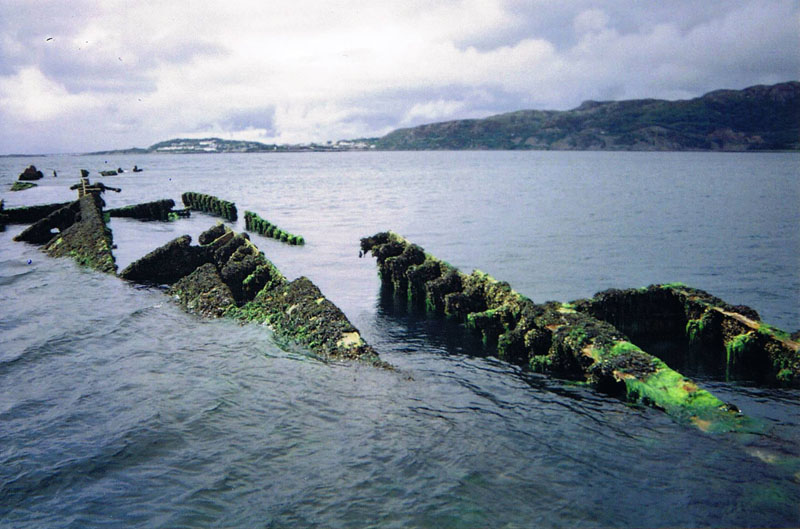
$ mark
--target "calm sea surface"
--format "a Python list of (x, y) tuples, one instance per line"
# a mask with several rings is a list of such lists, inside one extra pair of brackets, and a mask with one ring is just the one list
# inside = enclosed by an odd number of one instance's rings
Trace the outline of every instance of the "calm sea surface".
[[(381, 296), (374, 258), (358, 259), (358, 238), (391, 228), (466, 272), (482, 269), (538, 302), (588, 297), (601, 290), (680, 281), (757, 310), (765, 321), (792, 332), (800, 328), (800, 154), (470, 152), (16, 157), (0, 159), (0, 195), (8, 207), (70, 200), (79, 170), (142, 166), (146, 172), (101, 178), (124, 191), (104, 195), (109, 208), (181, 195), (185, 190), (210, 193), (254, 212), (308, 241), (304, 247), (290, 247), (251, 233), (251, 238), (289, 278), (307, 275), (337, 304), (396, 372), (343, 363), (323, 363), (299, 349), (283, 346), (262, 326), (203, 320), (183, 312), (159, 290), (141, 288), (45, 255), (36, 247), (11, 241), (24, 227), (13, 225), (0, 234), (0, 527), (181, 527), (185, 526), (476, 527), (800, 526), (800, 391), (771, 389), (698, 377), (702, 385), (764, 424), (764, 435), (705, 434), (652, 409), (635, 408), (582, 387), (528, 372), (487, 356), (481, 345), (450, 324), (401, 311)], [(190, 219), (166, 223), (111, 219), (119, 268), (181, 234), (196, 236), (217, 220), (195, 212)], [(37, 188), (11, 194), (7, 188), (30, 162), (47, 174)]]

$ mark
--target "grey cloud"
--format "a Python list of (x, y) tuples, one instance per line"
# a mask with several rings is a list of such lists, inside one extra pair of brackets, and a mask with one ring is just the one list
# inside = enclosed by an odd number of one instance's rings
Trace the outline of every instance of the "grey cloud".
[(23, 68), (35, 65), (49, 78), (65, 86), (70, 93), (86, 92), (149, 92), (156, 88), (151, 70), (162, 64), (183, 64), (199, 58), (224, 55), (229, 52), (223, 44), (207, 41), (202, 35), (181, 33), (177, 34), (167, 33), (161, 36), (150, 38), (133, 27), (107, 27), (111, 36), (103, 41), (75, 42), (78, 36), (102, 14), (101, 4), (87, 1), (47, 2), (11, 0), (0, 8), (0, 75), (12, 75)]
[[(275, 135), (277, 132), (275, 128), (275, 107), (269, 107), (268, 108), (241, 110), (235, 110), (228, 113), (219, 120), (219, 124), (225, 129), (235, 131), (245, 130), (249, 128), (258, 129), (265, 129), (267, 135)], [(206, 124), (206, 129), (212, 128), (213, 124)], [(201, 126), (198, 130), (204, 130)]]
[(546, 40), (554, 45), (557, 50), (562, 52), (574, 46), (580, 37), (576, 32), (573, 24), (577, 14), (592, 9), (600, 10), (609, 16), (608, 26), (622, 34), (648, 32), (658, 25), (666, 23), (674, 25), (683, 32), (720, 17), (737, 5), (732, 3), (723, 6), (718, 2), (698, 2), (694, 0), (672, 0), (668, 2), (633, 2), (629, 0), (607, 0), (600, 2), (593, 0), (572, 0), (568, 2), (553, 2), (549, 0), (513, 0), (506, 3), (507, 8), (513, 15), (515, 22), (512, 26), (471, 39), (467, 39), (457, 42), (460, 47), (473, 46), (481, 50), (511, 45), (525, 38), (537, 38)]

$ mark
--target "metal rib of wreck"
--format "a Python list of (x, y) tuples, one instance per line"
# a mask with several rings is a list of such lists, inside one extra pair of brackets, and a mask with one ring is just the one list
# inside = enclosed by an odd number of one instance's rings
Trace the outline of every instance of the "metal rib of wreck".
[(317, 286), (304, 276), (290, 282), (250, 240), (246, 233), (237, 234), (223, 224), (218, 224), (200, 235), (198, 245), (192, 245), (190, 235), (184, 235), (151, 252), (133, 263), (120, 273), (120, 277), (135, 282), (170, 286), (168, 290), (188, 311), (209, 317), (224, 316), (267, 325), (278, 335), (301, 344), (320, 357), (338, 359), (356, 359), (388, 368), (340, 309), (323, 295)]
[(171, 199), (164, 199), (111, 209), (107, 211), (110, 217), (124, 217), (150, 221), (167, 221), (190, 216), (190, 211), (187, 209), (174, 210), (175, 201)]
[[(727, 404), (637, 346), (616, 325), (621, 319), (609, 316), (615, 313), (610, 301), (590, 300), (568, 304), (556, 302), (537, 304), (513, 290), (508, 283), (499, 281), (480, 271), (467, 275), (395, 233), (385, 232), (361, 239), (361, 250), (376, 257), (382, 284), (397, 296), (426, 307), (428, 311), (454, 318), (480, 333), (486, 341), (496, 344), (498, 357), (518, 365), (572, 379), (584, 380), (600, 391), (661, 409), (678, 419), (690, 421), (705, 430), (724, 431), (746, 428), (747, 419), (734, 406)], [(686, 287), (650, 287), (657, 293), (664, 291), (670, 296), (684, 296), (687, 317), (697, 318), (701, 305), (713, 315), (731, 312), (726, 305), (718, 311), (713, 304), (707, 306)], [(762, 338), (785, 353), (794, 372), (789, 379), (796, 382), (798, 369), (797, 343), (771, 339), (762, 334)], [(624, 314), (636, 321), (635, 309)], [(684, 332), (688, 325), (684, 322), (680, 330)], [(740, 316), (731, 316), (738, 323)]]

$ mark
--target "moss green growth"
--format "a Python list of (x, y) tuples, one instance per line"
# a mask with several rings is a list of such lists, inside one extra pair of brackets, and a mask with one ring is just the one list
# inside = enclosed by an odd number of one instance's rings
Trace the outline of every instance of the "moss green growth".
[[(554, 373), (571, 379), (585, 380), (600, 391), (628, 398), (634, 402), (647, 404), (688, 419), (704, 429), (728, 428), (720, 425), (736, 416), (724, 403), (668, 367), (661, 361), (643, 351), (611, 324), (596, 318), (587, 309), (593, 300), (582, 300), (571, 303), (550, 302), (539, 306), (515, 291), (508, 285), (479, 270), (467, 275), (428, 254), (399, 235), (388, 232), (361, 239), (361, 250), (376, 256), (381, 283), (397, 297), (408, 298), (423, 293), (427, 310), (459, 320), (468, 328), (480, 330), (485, 342), (497, 339), (497, 355), (501, 358), (536, 371)], [(658, 286), (641, 289), (635, 294), (640, 299), (652, 291), (657, 293), (657, 301), (671, 298)], [(686, 329), (699, 334), (706, 322), (699, 318)], [(626, 305), (618, 312), (636, 317), (636, 305)], [(606, 299), (622, 294), (627, 292), (607, 291)]]
[(291, 245), (304, 245), (305, 241), (303, 237), (295, 235), (280, 229), (277, 226), (262, 218), (257, 214), (251, 211), (245, 211), (244, 216), (246, 229)]
[(29, 189), (37, 186), (37, 184), (31, 182), (27, 182), (15, 181), (10, 190), (14, 192)]
[(730, 379), (731, 373), (732, 370), (743, 357), (748, 354), (749, 350), (755, 343), (755, 338), (754, 333), (750, 332), (737, 335), (732, 339), (725, 343), (726, 357), (726, 379)]
[(609, 355), (613, 357), (629, 353), (644, 353), (639, 347), (632, 343), (627, 341), (617, 341), (613, 346), (609, 352)]
[(574, 304), (572, 303), (561, 303), (559, 308), (559, 312), (566, 313), (577, 313), (576, 308)]
[(688, 320), (685, 329), (686, 335), (690, 343), (694, 344), (700, 342), (704, 334), (709, 329), (709, 325), (712, 321), (711, 310), (706, 310), (703, 314), (701, 318)]
[(680, 282), (673, 282), (669, 283), (661, 284), (658, 286), (663, 289), (678, 289), (687, 288), (687, 284)]
[(680, 420), (691, 422), (703, 430), (711, 432), (721, 432), (741, 430), (747, 420), (733, 408), (720, 400), (707, 391), (699, 388), (696, 384), (670, 368), (660, 360), (656, 359), (656, 371), (644, 380), (632, 377), (624, 379), (629, 401), (653, 406), (663, 410)]
[(791, 337), (789, 333), (771, 325), (764, 323), (760, 323), (757, 332), (776, 339), (783, 341), (791, 340)]
[(182, 201), (187, 208), (220, 216), (232, 222), (236, 221), (238, 216), (236, 207), (234, 203), (220, 199), (214, 196), (204, 194), (195, 192), (186, 192), (182, 194)]
[(550, 371), (552, 364), (552, 357), (548, 355), (538, 355), (536, 356), (532, 356), (529, 361), (529, 366), (533, 372), (544, 373)]

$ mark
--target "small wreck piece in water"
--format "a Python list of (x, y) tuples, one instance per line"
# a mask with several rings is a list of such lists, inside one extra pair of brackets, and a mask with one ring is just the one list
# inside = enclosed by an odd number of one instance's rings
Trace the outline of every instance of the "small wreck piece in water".
[(187, 209), (174, 210), (175, 201), (170, 198), (161, 200), (127, 206), (108, 210), (108, 214), (112, 217), (119, 217), (134, 218), (139, 220), (164, 221), (175, 220), (179, 218), (186, 218), (190, 216), (190, 211)]
[(38, 170), (34, 165), (29, 165), (18, 177), (18, 181), (30, 181), (42, 179), (43, 175), (42, 171)]

